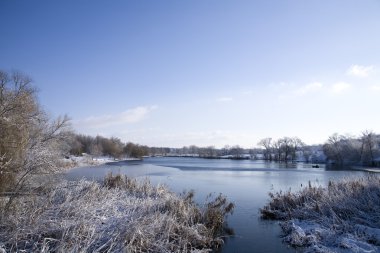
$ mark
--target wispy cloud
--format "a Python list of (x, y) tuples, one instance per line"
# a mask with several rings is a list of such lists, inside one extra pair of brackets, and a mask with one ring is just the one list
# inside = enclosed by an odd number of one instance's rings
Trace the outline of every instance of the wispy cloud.
[(74, 125), (78, 126), (81, 128), (104, 128), (112, 126), (127, 124), (136, 123), (145, 119), (150, 112), (157, 108), (157, 106), (138, 106), (140, 107), (132, 108), (120, 113), (97, 116), (93, 116), (80, 120), (74, 121)]
[(339, 94), (346, 91), (351, 88), (351, 85), (349, 83), (343, 82), (338, 82), (334, 84), (331, 87), (331, 92), (335, 94)]
[(287, 100), (288, 99), (300, 98), (306, 96), (324, 97), (329, 94), (338, 95), (348, 91), (353, 88), (352, 84), (347, 82), (341, 81), (337, 82), (328, 84), (324, 84), (320, 82), (313, 82), (302, 85), (290, 84), (282, 87), (284, 88), (280, 91), (278, 91), (278, 98)]
[(304, 95), (306, 94), (315, 92), (321, 90), (323, 88), (323, 84), (319, 82), (314, 82), (307, 84), (296, 89), (293, 93), (296, 95)]
[(231, 97), (221, 97), (216, 100), (219, 102), (229, 102), (233, 101), (233, 98)]
[(351, 65), (349, 69), (348, 69), (346, 73), (351, 76), (360, 77), (368, 77), (374, 69), (374, 66), (370, 65), (371, 66), (352, 65)]
[(380, 92), (380, 85), (374, 85), (369, 88), (373, 91)]

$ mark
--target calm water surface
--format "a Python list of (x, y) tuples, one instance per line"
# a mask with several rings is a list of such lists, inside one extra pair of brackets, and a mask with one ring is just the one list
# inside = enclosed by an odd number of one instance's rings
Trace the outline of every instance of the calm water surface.
[(356, 177), (365, 175), (365, 172), (357, 171), (328, 170), (323, 166), (319, 168), (312, 168), (311, 164), (298, 163), (289, 165), (270, 162), (246, 160), (215, 160), (195, 158), (148, 158), (143, 161), (128, 161), (93, 167), (87, 167), (74, 169), (67, 173), (66, 177), (71, 180), (76, 180), (81, 178), (94, 179), (102, 179), (108, 172), (125, 174), (132, 177), (141, 178), (149, 177), (154, 184), (162, 183), (166, 184), (174, 191), (180, 193), (184, 190), (194, 190), (196, 194), (195, 200), (202, 204), (209, 193), (223, 193), (236, 205), (233, 215), (228, 218), (228, 224), (234, 231), (235, 235), (228, 238), (221, 252), (298, 252), (282, 243), (281, 230), (277, 222), (260, 220), (259, 209), (269, 201), (268, 193), (281, 190), (296, 190), (308, 185), (309, 181), (314, 185), (326, 185), (331, 179), (342, 179), (346, 177)]

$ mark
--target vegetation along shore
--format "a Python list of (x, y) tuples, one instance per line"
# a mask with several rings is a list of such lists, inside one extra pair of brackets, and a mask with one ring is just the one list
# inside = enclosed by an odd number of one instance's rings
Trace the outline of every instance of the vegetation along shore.
[(194, 203), (192, 191), (179, 196), (164, 186), (153, 186), (147, 181), (140, 182), (120, 175), (108, 175), (103, 182), (83, 181), (70, 182), (64, 181), (50, 186), (46, 185), (37, 192), (32, 192), (28, 195), (19, 196), (6, 210), (2, 200), (1, 209), (0, 249), (6, 252), (151, 252), (207, 252), (222, 245), (225, 225), (225, 217), (232, 212), (234, 206), (226, 200), (224, 196), (220, 195), (200, 206)]
[(348, 179), (343, 181), (337, 182), (330, 181), (327, 187), (315, 186), (310, 185), (297, 192), (279, 192), (270, 194), (270, 202), (260, 210), (263, 218), (268, 219), (280, 220), (282, 229), (284, 233), (284, 241), (290, 245), (296, 247), (305, 247), (307, 252), (339, 252), (343, 250), (346, 252), (379, 252), (380, 240), (380, 177), (376, 175), (372, 175), (362, 178)]

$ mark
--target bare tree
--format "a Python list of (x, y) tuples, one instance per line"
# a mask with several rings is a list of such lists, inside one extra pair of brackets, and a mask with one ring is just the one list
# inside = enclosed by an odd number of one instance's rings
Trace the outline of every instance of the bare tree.
[(351, 136), (339, 135), (335, 133), (331, 136), (323, 146), (323, 150), (328, 160), (333, 163), (340, 166), (347, 164), (353, 164), (357, 163), (360, 159), (360, 152), (359, 150), (361, 145), (359, 141)]
[(290, 138), (292, 137), (284, 137), (282, 138), (281, 138), (276, 141), (272, 141), (272, 138), (266, 138), (261, 140), (258, 144), (259, 145), (264, 147), (264, 159), (271, 160), (272, 158), (272, 154), (274, 154), (274, 160), (279, 161), (283, 161), (288, 162), (289, 160), (293, 161), (296, 157), (297, 151), (300, 151), (305, 145), (300, 138), (296, 137)]
[(343, 151), (341, 143), (341, 141), (345, 139), (344, 136), (334, 133), (333, 135), (329, 137), (327, 141), (323, 146), (323, 150), (327, 157), (327, 159), (340, 165), (344, 164), (343, 163)]
[(238, 145), (235, 145), (231, 147), (230, 152), (230, 154), (234, 157), (232, 158), (238, 159), (242, 157), (243, 153), (243, 149)]
[(209, 147), (205, 147), (204, 150), (204, 157), (209, 158), (215, 158), (217, 155), (216, 150), (214, 146), (207, 146)]
[(198, 152), (199, 148), (197, 146), (193, 145), (191, 145), (190, 147), (189, 145), (189, 150), (190, 154), (194, 154), (192, 155), (198, 154), (199, 150)]
[(261, 140), (258, 143), (259, 146), (263, 146), (264, 148), (264, 159), (267, 160), (272, 160), (272, 149), (273, 151), (272, 142), (272, 138), (265, 138)]
[(363, 132), (362, 131), (362, 135), (360, 139), (361, 143), (360, 155), (360, 159), (362, 163), (367, 165), (374, 166), (374, 161), (376, 153), (378, 153), (378, 146), (377, 144), (379, 140), (378, 136), (373, 132), (371, 131), (367, 130)]
[(303, 151), (304, 147), (305, 147), (305, 143), (299, 138), (297, 137), (293, 137), (292, 139), (293, 145), (292, 160), (295, 160), (297, 155), (298, 150), (299, 151)]
[(124, 147), (124, 152), (128, 157), (141, 158), (144, 156), (150, 155), (149, 154), (149, 147), (136, 144), (132, 143), (133, 142), (128, 142)]
[(282, 151), (282, 160), (286, 162), (289, 160), (289, 156), (293, 153), (293, 140), (289, 137), (285, 137), (279, 140), (280, 144), (280, 148)]
[(274, 141), (272, 144), (272, 151), (274, 155), (274, 160), (276, 161), (280, 161), (281, 159), (281, 146), (279, 141)]
[(305, 160), (306, 163), (312, 162), (313, 158), (312, 160), (312, 156), (313, 154), (310, 146), (304, 146), (303, 149), (303, 156)]

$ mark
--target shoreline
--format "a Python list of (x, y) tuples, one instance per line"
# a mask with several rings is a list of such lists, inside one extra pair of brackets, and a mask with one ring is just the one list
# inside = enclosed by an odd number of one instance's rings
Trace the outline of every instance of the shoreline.
[(65, 172), (70, 171), (70, 170), (84, 167), (97, 166), (105, 165), (105, 164), (118, 162), (127, 161), (140, 161), (143, 159), (135, 158), (126, 158), (117, 160), (111, 157), (94, 157), (87, 155), (83, 155), (85, 156), (70, 156), (66, 158), (61, 159), (61, 163), (60, 166)]
[(370, 176), (353, 179), (349, 179), (338, 181), (330, 181), (327, 187), (315, 186), (309, 186), (299, 191), (293, 192), (284, 192), (270, 193), (270, 202), (260, 210), (263, 219), (278, 220), (284, 233), (283, 241), (291, 246), (296, 248), (300, 247), (305, 249), (305, 252), (314, 252), (325, 253), (343, 250), (350, 252), (378, 252), (380, 244), (380, 224), (377, 217), (379, 208), (380, 184), (380, 177), (377, 175), (370, 175)]
[(221, 247), (229, 227), (226, 223), (226, 217), (232, 213), (234, 206), (225, 196), (219, 195), (207, 200), (206, 204), (198, 205), (193, 199), (194, 195), (191, 191), (184, 195), (176, 194), (166, 187), (161, 185), (155, 186), (146, 181), (138, 181), (125, 176), (108, 174), (104, 180), (100, 182), (82, 180), (74, 182), (62, 181), (55, 185), (48, 185), (38, 191), (35, 198), (31, 199), (27, 196), (20, 196), (17, 201), (13, 202), (14, 212), (1, 213), (6, 217), (2, 222), (2, 228), (0, 232), (0, 252), (5, 252), (22, 250), (26, 252), (46, 251), (63, 252), (152, 252), (193, 252), (206, 253)]
[(85, 155), (86, 156), (70, 156), (66, 158), (61, 159), (61, 162), (60, 167), (65, 171), (67, 171), (78, 168), (90, 166), (96, 166), (103, 165), (109, 162), (113, 162), (116, 161), (112, 158), (106, 157), (108, 158), (98, 157), (93, 157)]

